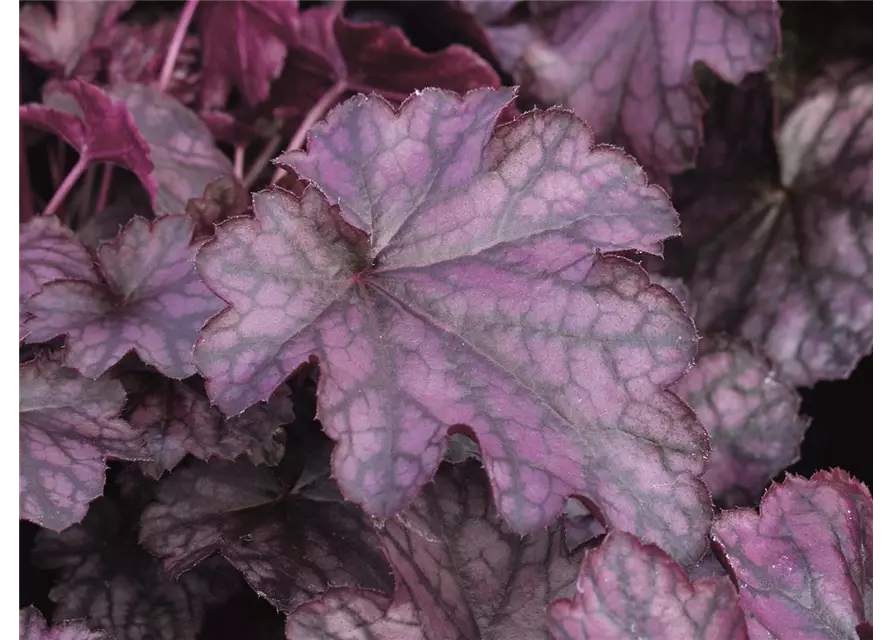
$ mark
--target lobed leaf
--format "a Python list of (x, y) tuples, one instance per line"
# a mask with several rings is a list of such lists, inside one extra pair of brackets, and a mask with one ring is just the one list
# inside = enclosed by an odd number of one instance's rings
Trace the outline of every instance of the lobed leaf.
[(754, 504), (765, 487), (774, 476), (799, 458), (800, 448), (809, 421), (799, 416), (800, 396), (795, 390), (779, 382), (767, 362), (744, 341), (722, 337), (714, 337), (701, 340), (696, 365), (674, 387), (674, 392), (693, 409), (708, 432), (712, 451), (703, 479), (715, 501), (720, 501), (726, 506), (740, 506)]
[(589, 553), (583, 563), (573, 599), (556, 601), (549, 607), (548, 618), (550, 631), (557, 640), (565, 640), (648, 638), (657, 640), (667, 638), (748, 640), (747, 630), (733, 585), (727, 577), (709, 577), (690, 581), (681, 567), (659, 548), (642, 543), (633, 536), (622, 532), (610, 532), (598, 548)]
[(779, 638), (857, 638), (857, 627), (872, 622), (872, 593), (873, 505), (871, 495), (866, 487), (842, 470), (818, 471), (809, 479), (790, 475), (780, 484), (773, 484), (763, 497), (759, 511), (744, 509), (722, 512), (713, 526), (713, 537), (738, 584), (749, 635), (752, 640)]
[(221, 177), (207, 184), (201, 197), (191, 199), (186, 203), (185, 210), (186, 214), (193, 220), (196, 226), (196, 237), (207, 237), (212, 236), (216, 225), (228, 218), (244, 214), (250, 210), (251, 205), (248, 191), (235, 177)]
[(33, 316), (27, 322), (29, 342), (42, 342), (59, 335), (67, 335), (66, 363), (92, 379), (100, 376), (130, 351), (134, 351), (147, 363), (157, 368), (166, 376), (179, 379), (193, 374), (192, 351), (200, 328), (208, 319), (223, 308), (223, 304), (200, 280), (193, 264), (198, 245), (192, 243), (193, 223), (187, 216), (168, 216), (154, 222), (138, 217), (133, 218), (121, 232), (117, 240), (100, 246), (97, 255), (101, 276), (100, 281), (81, 279), (57, 280), (44, 285), (41, 291), (26, 301), (25, 310)]
[(295, 418), (287, 387), (279, 389), (267, 403), (255, 405), (239, 415), (228, 419), (212, 407), (205, 396), (184, 383), (153, 374), (133, 374), (124, 378), (125, 387), (131, 396), (127, 418), (131, 425), (146, 435), (148, 452), (152, 455), (152, 461), (139, 463), (143, 472), (155, 478), (172, 469), (188, 454), (204, 460), (214, 457), (230, 460), (244, 454), (255, 464), (276, 465), (285, 452), (285, 433), (280, 427), (291, 422)]
[(125, 398), (124, 391), (119, 382), (109, 379), (89, 380), (44, 354), (20, 366), (19, 466), (20, 488), (20, 517), (54, 531), (60, 531), (81, 520), (87, 512), (87, 504), (102, 494), (105, 477), (105, 460), (110, 457), (128, 460), (145, 458), (144, 443), (139, 433), (119, 417)]
[(32, 104), (23, 105), (19, 109), (20, 123), (49, 131), (59, 136), (79, 152), (84, 162), (109, 162), (126, 168), (135, 175), (154, 201), (158, 187), (156, 169), (150, 154), (150, 149), (126, 107), (98, 87), (79, 80), (73, 80), (55, 85), (55, 92), (48, 95), (45, 101), (56, 106)]
[(343, 493), (373, 515), (384, 518), (408, 506), (443, 458), (450, 430), (467, 424), (480, 444), (501, 513), (515, 532), (532, 532), (556, 519), (570, 494), (581, 494), (597, 504), (609, 527), (631, 530), (664, 546), (684, 562), (694, 562), (702, 553), (711, 511), (705, 487), (694, 477), (704, 469), (706, 436), (686, 406), (663, 389), (687, 370), (695, 348), (695, 331), (680, 305), (634, 264), (618, 258), (599, 258), (585, 284), (581, 281), (598, 250), (650, 249), (675, 231), (675, 215), (662, 190), (646, 186), (641, 169), (615, 149), (594, 148), (584, 124), (567, 112), (532, 113), (492, 132), (499, 113), (511, 100), (511, 90), (471, 92), (464, 97), (431, 89), (410, 98), (396, 114), (382, 98), (355, 97), (337, 108), (310, 136), (308, 153), (289, 153), (281, 161), (313, 181), (339, 207), (330, 207), (314, 187), (297, 197), (278, 189), (255, 194), (255, 219), (230, 219), (195, 260), (205, 282), (231, 306), (204, 328), (194, 356), (213, 402), (230, 415), (264, 398), (305, 360), (320, 359), (319, 418), (337, 446), (332, 467)]
[(81, 621), (68, 621), (49, 627), (39, 610), (32, 605), (19, 611), (19, 618), (20, 640), (109, 640), (109, 636), (105, 632), (92, 630)]
[(704, 63), (727, 81), (739, 83), (747, 73), (764, 70), (775, 57), (780, 45), (779, 7), (776, 3), (761, 0), (744, 2), (532, 2), (529, 20), (503, 26), (491, 26), (486, 29), (502, 65), (515, 76), (525, 92), (544, 105), (563, 105), (575, 111), (592, 128), (598, 140), (620, 144), (635, 156), (656, 180), (666, 184), (668, 175), (694, 165), (701, 139), (701, 120), (706, 106), (692, 71), (696, 62)]
[(295, 493), (289, 496), (268, 468), (254, 466), (243, 459), (228, 463), (212, 459), (209, 463), (183, 465), (161, 483), (155, 502), (144, 511), (140, 527), (140, 543), (163, 559), (164, 568), (170, 574), (177, 575), (217, 552), (240, 571), (253, 589), (282, 611), (291, 611), (301, 602), (317, 596), (332, 587), (347, 586), (386, 591), (391, 588), (390, 572), (380, 550), (376, 534), (358, 507), (339, 500), (316, 501)]

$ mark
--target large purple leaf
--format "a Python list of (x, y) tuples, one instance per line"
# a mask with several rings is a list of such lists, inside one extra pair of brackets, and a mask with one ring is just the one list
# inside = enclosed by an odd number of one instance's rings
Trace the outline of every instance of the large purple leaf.
[(109, 379), (91, 380), (60, 364), (49, 356), (41, 355), (20, 367), (20, 416), (19, 420), (20, 462), (20, 517), (55, 531), (60, 531), (82, 519), (87, 511), (88, 503), (102, 494), (106, 472), (105, 460), (109, 457), (132, 460), (145, 458), (143, 439), (139, 433), (118, 417), (124, 405), (125, 393), (119, 382)]
[(209, 291), (199, 278), (193, 263), (198, 246), (192, 242), (193, 221), (185, 216), (168, 216), (154, 222), (138, 217), (131, 220), (115, 241), (100, 246), (97, 253), (102, 281), (76, 279), (51, 281), (25, 302), (25, 310), (33, 316), (26, 323), (29, 342), (42, 342), (59, 335), (67, 335), (65, 362), (90, 378), (98, 377), (130, 351), (135, 351), (146, 363), (156, 367), (167, 377), (184, 378), (193, 374), (192, 351), (200, 328), (208, 319), (223, 308), (223, 302)]
[(280, 388), (268, 402), (255, 405), (239, 415), (228, 419), (210, 405), (208, 399), (185, 383), (168, 379), (156, 374), (131, 374), (122, 381), (131, 396), (127, 418), (131, 425), (145, 434), (147, 439), (147, 449), (153, 460), (139, 464), (145, 473), (155, 478), (172, 469), (188, 454), (207, 461), (212, 456), (230, 460), (244, 454), (254, 463), (275, 465), (284, 455), (285, 433), (280, 427), (295, 419), (287, 387)]
[[(774, 163), (771, 149), (763, 162), (749, 162), (750, 166), (780, 167), (780, 174), (754, 176), (743, 174), (735, 181), (714, 179), (723, 172), (712, 164), (700, 167), (694, 178), (716, 186), (682, 207), (685, 233), (698, 256), (690, 284), (697, 307), (697, 322), (701, 331), (724, 331), (745, 337), (761, 348), (788, 383), (810, 386), (820, 379), (846, 377), (860, 358), (872, 349), (873, 286), (872, 75), (843, 66), (819, 81), (786, 118), (777, 134), (778, 162)], [(716, 154), (712, 163), (742, 163), (732, 154)], [(753, 109), (727, 127), (748, 127)], [(764, 102), (761, 109), (772, 110), (772, 103)]]
[(693, 166), (700, 142), (701, 124), (705, 103), (694, 78), (693, 67), (696, 62), (705, 63), (726, 80), (738, 83), (747, 73), (763, 70), (774, 59), (780, 44), (779, 8), (774, 1), (759, 0), (747, 2), (532, 2), (530, 19), (514, 25), (489, 27), (487, 32), (504, 67), (515, 75), (523, 90), (541, 103), (570, 107), (592, 127), (598, 140), (621, 144), (640, 161), (653, 176), (665, 183), (667, 175)]
[(232, 175), (233, 169), (231, 162), (217, 147), (213, 136), (199, 116), (175, 98), (159, 91), (153, 87), (141, 84), (119, 84), (111, 88), (111, 94), (125, 103), (140, 133), (148, 144), (156, 172), (158, 184), (158, 193), (154, 211), (158, 215), (183, 213), (188, 200), (202, 195), (207, 184), (222, 176), (227, 177)]
[(114, 25), (118, 18), (134, 4), (129, 1), (90, 1), (80, 0), (55, 2), (55, 14), (43, 3), (25, 3), (19, 14), (20, 47), (34, 63), (46, 69), (68, 75), (76, 68), (81, 58), (87, 51), (93, 39)]
[(450, 640), (472, 638), (547, 640), (545, 610), (551, 599), (572, 594), (581, 554), (571, 558), (565, 554), (560, 524), (523, 538), (510, 532), (498, 517), (483, 469), (472, 461), (459, 466), (447, 465), (407, 511), (386, 521), (380, 534), (398, 578), (398, 588), (393, 600), (368, 591), (341, 589), (328, 592), (322, 599), (302, 605), (289, 617), (287, 630), (290, 640), (335, 640), (362, 637), (372, 640), (390, 638)]
[(23, 325), (28, 316), (23, 307), (25, 300), (39, 291), (42, 285), (53, 280), (64, 279), (75, 279), (98, 283), (98, 277), (92, 266), (92, 258), (73, 232), (55, 216), (43, 216), (35, 218), (20, 226), (19, 270), (19, 299), (21, 339), (26, 338), (27, 330)]
[(659, 548), (643, 544), (633, 536), (620, 532), (611, 532), (597, 549), (589, 553), (581, 570), (574, 599), (554, 602), (549, 609), (549, 628), (556, 640), (623, 640), (630, 638), (666, 639), (747, 640), (747, 631), (734, 586), (727, 577), (711, 577), (690, 581), (681, 567)]
[(753, 505), (765, 487), (776, 474), (797, 460), (808, 421), (799, 416), (800, 396), (795, 390), (779, 382), (766, 361), (745, 342), (725, 337), (713, 337), (700, 341), (697, 364), (673, 389), (692, 408), (708, 431), (712, 451), (703, 479), (716, 501), (728, 506)]
[(374, 531), (359, 508), (340, 499), (319, 501), (303, 497), (300, 493), (289, 495), (268, 468), (254, 466), (241, 458), (229, 463), (213, 459), (208, 463), (194, 463), (181, 466), (161, 483), (156, 499), (143, 513), (140, 530), (141, 543), (161, 558), (167, 573), (177, 575), (214, 553), (219, 553), (241, 572), (251, 587), (281, 610), (290, 612), (302, 601), (317, 596), (330, 587), (347, 586), (387, 591), (392, 587), (389, 571)]
[(105, 631), (93, 630), (82, 621), (71, 621), (48, 627), (46, 622), (39, 610), (32, 606), (20, 610), (19, 617), (20, 640), (112, 640)]
[(26, 125), (41, 128), (55, 133), (78, 151), (83, 162), (110, 162), (130, 170), (140, 181), (153, 200), (156, 196), (157, 186), (155, 170), (149, 147), (126, 107), (97, 87), (80, 80), (74, 80), (54, 85), (54, 90), (45, 98), (46, 105), (30, 104), (21, 106), (19, 110), (20, 121)]
[(664, 390), (689, 367), (697, 339), (682, 306), (633, 264), (618, 258), (599, 259), (586, 282), (582, 282), (597, 250), (652, 249), (675, 230), (675, 215), (662, 190), (647, 186), (640, 167), (614, 148), (594, 148), (586, 126), (567, 111), (534, 112), (492, 131), (499, 112), (511, 101), (512, 90), (476, 90), (462, 97), (436, 89), (416, 93), (396, 113), (384, 99), (358, 96), (337, 107), (310, 136), (308, 153), (290, 153), (281, 161), (313, 181), (341, 208), (329, 206), (314, 187), (297, 197), (278, 189), (255, 194), (255, 219), (227, 220), (196, 258), (203, 280), (232, 306), (207, 325), (196, 348), (196, 360), (213, 401), (231, 415), (264, 398), (301, 363), (312, 357), (320, 359), (319, 418), (337, 444), (333, 467), (343, 493), (375, 516), (385, 517), (408, 506), (436, 470), (452, 427), (467, 424), (479, 442), (501, 514), (516, 532), (533, 532), (557, 518), (572, 493), (596, 502), (609, 526), (627, 529), (660, 544), (685, 562), (694, 562), (703, 552), (710, 513), (706, 490), (697, 478), (705, 463), (706, 435), (686, 406)]
[(208, 2), (200, 4), (197, 18), (202, 38), (203, 103), (206, 108), (224, 106), (232, 87), (237, 87), (250, 105), (255, 105), (268, 97), (271, 83), (281, 74), (288, 47), (296, 44), (299, 20), (297, 0), (236, 0)]
[(741, 602), (751, 640), (792, 639), (856, 638), (859, 624), (872, 622), (873, 560), (873, 506), (871, 494), (865, 486), (841, 470), (819, 471), (809, 479), (789, 475), (783, 483), (773, 485), (764, 496), (758, 512), (748, 509), (725, 511), (713, 525), (713, 536), (739, 585)]
[(35, 566), (56, 571), (49, 597), (55, 604), (53, 618), (55, 622), (75, 618), (86, 618), (91, 625), (103, 628), (116, 638), (132, 640), (189, 640), (195, 638), (203, 625), (205, 606), (220, 603), (241, 587), (241, 577), (227, 565), (202, 567), (181, 576), (176, 581), (162, 577), (158, 561), (137, 546), (132, 530), (111, 503), (102, 498), (93, 504), (84, 522), (59, 533), (40, 531), (36, 537), (33, 558)]

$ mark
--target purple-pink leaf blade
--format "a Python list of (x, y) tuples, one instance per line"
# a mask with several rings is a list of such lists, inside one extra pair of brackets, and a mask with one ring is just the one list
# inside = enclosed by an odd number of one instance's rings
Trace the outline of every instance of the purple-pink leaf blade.
[(48, 626), (40, 611), (32, 605), (19, 611), (20, 640), (112, 640), (108, 634), (100, 630), (93, 630), (82, 621), (68, 621), (52, 626)]

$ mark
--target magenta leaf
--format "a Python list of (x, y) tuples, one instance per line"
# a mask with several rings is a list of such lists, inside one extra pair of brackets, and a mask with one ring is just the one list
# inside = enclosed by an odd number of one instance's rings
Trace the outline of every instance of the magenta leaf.
[(92, 266), (92, 258), (73, 232), (55, 216), (40, 216), (20, 226), (19, 273), (19, 293), (20, 325), (23, 330), (22, 339), (26, 338), (27, 330), (23, 325), (28, 315), (23, 308), (25, 300), (39, 291), (42, 285), (53, 280), (66, 279), (75, 279), (90, 282), (98, 282), (98, 277)]
[(872, 621), (872, 573), (873, 507), (871, 494), (864, 485), (839, 469), (817, 472), (809, 479), (790, 475), (780, 484), (773, 484), (763, 497), (759, 511), (744, 509), (723, 512), (713, 525), (713, 534), (737, 582), (751, 640), (782, 638), (856, 638), (859, 624)]
[(44, 285), (41, 291), (26, 301), (25, 310), (33, 316), (25, 323), (30, 332), (28, 342), (42, 342), (59, 335), (67, 335), (66, 365), (74, 367), (88, 377), (97, 378), (131, 351), (169, 377), (180, 379), (193, 374), (192, 351), (200, 328), (208, 319), (223, 308), (223, 304), (200, 280), (192, 262), (199, 245), (192, 243), (193, 223), (187, 216), (168, 216), (152, 223), (140, 217), (133, 218), (121, 232), (117, 240), (100, 246), (96, 254), (102, 274), (101, 282), (76, 279), (55, 281)]
[(50, 600), (56, 603), (53, 614), (55, 621), (84, 617), (91, 625), (103, 628), (116, 638), (189, 640), (196, 637), (203, 624), (205, 607), (223, 601), (240, 587), (241, 577), (228, 566), (202, 566), (181, 576), (175, 581), (162, 576), (156, 559), (138, 547), (127, 522), (104, 497), (93, 504), (84, 522), (59, 533), (44, 531), (37, 533), (32, 561), (40, 568), (55, 570), (55, 583), (49, 593)]
[(550, 599), (572, 594), (580, 558), (565, 555), (560, 524), (553, 524), (550, 528), (522, 538), (510, 532), (499, 519), (483, 469), (474, 461), (460, 465), (445, 465), (432, 484), (428, 485), (409, 510), (386, 521), (380, 535), (399, 582), (393, 601), (369, 591), (341, 589), (328, 592), (322, 599), (302, 605), (289, 617), (287, 631), (290, 640), (357, 638), (363, 631), (370, 640), (396, 637), (411, 639), (518, 638), (547, 640), (545, 612)]
[(78, 151), (81, 156), (81, 162), (110, 162), (121, 166), (131, 171), (154, 200), (157, 189), (155, 170), (149, 147), (126, 107), (97, 87), (80, 80), (72, 80), (56, 85), (54, 92), (46, 97), (47, 105), (32, 104), (24, 105), (19, 108), (20, 121), (24, 124), (53, 132)]
[[(860, 358), (871, 351), (873, 338), (872, 233), (873, 226), (872, 163), (872, 74), (841, 66), (820, 80), (788, 115), (777, 134), (778, 158), (748, 163), (752, 167), (780, 167), (780, 173), (754, 176), (743, 174), (735, 181), (716, 179), (724, 172), (715, 166), (700, 166), (694, 179), (717, 186), (681, 208), (687, 241), (698, 252), (690, 289), (697, 304), (697, 324), (702, 331), (724, 331), (744, 337), (760, 347), (786, 381), (796, 385), (812, 385), (819, 379), (847, 377)], [(713, 161), (735, 166), (745, 163), (733, 154), (717, 154)], [(752, 109), (729, 127), (749, 126)], [(761, 109), (770, 111), (773, 104), (766, 102)]]
[(131, 8), (133, 2), (120, 0), (112, 1), (91, 1), (80, 0), (55, 2), (55, 16), (46, 5), (39, 3), (27, 3), (22, 6), (19, 16), (20, 46), (32, 62), (44, 68), (67, 76), (75, 69), (95, 38), (114, 25), (119, 17)]
[(776, 474), (797, 460), (808, 421), (799, 416), (800, 396), (795, 390), (779, 382), (767, 362), (744, 341), (724, 337), (714, 337), (701, 340), (697, 363), (673, 389), (694, 410), (710, 436), (711, 454), (703, 479), (716, 501), (726, 506), (740, 506), (754, 504), (765, 487)]
[(637, 638), (659, 639), (748, 640), (744, 619), (732, 582), (726, 577), (711, 577), (690, 581), (681, 567), (659, 548), (642, 543), (633, 536), (622, 532), (610, 532), (597, 549), (589, 553), (584, 561), (577, 584), (577, 591), (572, 600), (559, 600), (548, 607), (549, 629), (557, 640), (603, 640)]
[(475, 90), (464, 96), (429, 89), (410, 98), (396, 114), (382, 98), (355, 97), (335, 109), (310, 137), (308, 154), (290, 153), (281, 161), (315, 182), (340, 208), (330, 207), (314, 187), (297, 197), (278, 189), (255, 194), (255, 219), (229, 219), (199, 253), (196, 263), (205, 282), (232, 306), (206, 326), (194, 353), (213, 402), (229, 415), (267, 397), (295, 368), (312, 357), (320, 359), (319, 418), (337, 444), (333, 467), (343, 493), (373, 515), (385, 518), (409, 505), (445, 455), (447, 435), (455, 425), (470, 425), (480, 445), (501, 513), (516, 532), (533, 532), (558, 517), (569, 495), (579, 493), (596, 503), (609, 526), (629, 529), (662, 545), (686, 563), (701, 556), (711, 515), (705, 487), (694, 477), (704, 469), (706, 434), (685, 405), (663, 389), (688, 369), (696, 342), (693, 326), (676, 300), (650, 283), (641, 268), (620, 258), (601, 258), (583, 283), (596, 251), (654, 247), (675, 230), (675, 215), (662, 190), (647, 186), (639, 166), (613, 148), (593, 148), (585, 125), (566, 111), (535, 112), (493, 131), (494, 123), (512, 91)]
[(214, 553), (219, 553), (241, 572), (250, 586), (282, 611), (291, 611), (302, 601), (319, 595), (328, 588), (346, 586), (388, 591), (392, 588), (390, 574), (374, 531), (359, 508), (342, 500), (317, 501), (293, 492), (290, 496), (267, 467), (255, 467), (241, 457), (235, 462), (227, 463), (213, 459), (208, 463), (194, 463), (181, 466), (161, 483), (156, 499), (143, 513), (140, 530), (140, 543), (161, 558), (167, 573), (178, 575)]
[(20, 416), (19, 420), (20, 458), (20, 518), (27, 519), (53, 531), (60, 531), (81, 520), (86, 513), (88, 504), (102, 493), (105, 480), (105, 460), (110, 457), (131, 460), (145, 458), (144, 443), (139, 433), (118, 417), (124, 405), (125, 393), (119, 382), (110, 379), (90, 380), (46, 355), (40, 356), (20, 367)]
[(19, 617), (20, 640), (112, 640), (104, 631), (91, 630), (89, 626), (81, 621), (68, 621), (49, 627), (39, 610), (32, 606), (20, 610)]
[(280, 427), (295, 419), (287, 387), (283, 387), (275, 393), (269, 402), (255, 405), (239, 415), (228, 419), (212, 406), (204, 395), (195, 391), (185, 383), (168, 379), (155, 374), (129, 374), (123, 381), (130, 397), (127, 418), (131, 425), (146, 435), (148, 451), (153, 460), (139, 464), (146, 474), (156, 478), (174, 467), (188, 454), (207, 461), (211, 456), (231, 460), (244, 454), (255, 464), (276, 465), (284, 454), (285, 434)]
[(202, 38), (203, 104), (206, 108), (223, 106), (232, 87), (237, 87), (250, 105), (256, 105), (268, 97), (271, 84), (281, 73), (288, 48), (297, 42), (298, 16), (298, 0), (236, 0), (224, 2), (207, 2), (200, 4), (197, 18)]
[(202, 196), (207, 184), (222, 176), (232, 176), (233, 170), (231, 162), (217, 147), (213, 136), (199, 116), (176, 99), (150, 86), (137, 84), (119, 84), (111, 88), (111, 94), (125, 103), (140, 133), (148, 144), (156, 172), (158, 184), (158, 195), (155, 204), (155, 213), (159, 215), (183, 213), (188, 199)]

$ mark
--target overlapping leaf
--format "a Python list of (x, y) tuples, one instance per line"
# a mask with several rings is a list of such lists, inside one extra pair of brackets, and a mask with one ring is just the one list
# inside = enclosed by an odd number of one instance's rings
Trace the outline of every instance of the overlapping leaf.
[(613, 148), (594, 148), (584, 124), (565, 111), (533, 113), (493, 131), (495, 119), (511, 99), (511, 90), (469, 92), (465, 97), (431, 89), (408, 99), (397, 115), (383, 99), (356, 97), (336, 108), (310, 138), (308, 154), (294, 153), (281, 160), (317, 184), (341, 208), (330, 207), (314, 188), (297, 197), (278, 189), (255, 195), (255, 219), (227, 220), (196, 258), (202, 278), (232, 306), (207, 325), (195, 353), (212, 399), (226, 413), (235, 413), (265, 397), (311, 355), (322, 361), (318, 416), (337, 444), (333, 470), (345, 495), (378, 517), (406, 508), (439, 465), (452, 425), (469, 425), (478, 439), (502, 515), (517, 532), (532, 532), (556, 519), (570, 494), (580, 493), (597, 503), (609, 526), (632, 530), (690, 563), (700, 557), (710, 516), (706, 490), (694, 476), (703, 470), (706, 436), (684, 403), (662, 390), (688, 367), (695, 345), (694, 329), (679, 304), (635, 265), (619, 258), (599, 259), (584, 285), (581, 281), (597, 249), (652, 248), (675, 231), (675, 215), (661, 190), (646, 186), (640, 167)]
[[(690, 286), (697, 305), (697, 324), (702, 331), (725, 331), (741, 335), (761, 347), (785, 380), (797, 385), (811, 385), (819, 379), (845, 377), (872, 346), (872, 226), (872, 74), (842, 66), (823, 78), (786, 118), (778, 134), (778, 160), (770, 148), (767, 161), (753, 162), (748, 155), (740, 158), (733, 153), (711, 156), (711, 164), (701, 167), (693, 178), (717, 186), (681, 207), (684, 229), (698, 255)], [(746, 163), (751, 167), (780, 167), (780, 173), (755, 176), (742, 172), (739, 180), (715, 179)], [(752, 108), (727, 127), (748, 127)], [(765, 102), (761, 109), (772, 110), (771, 103)]]
[(655, 178), (665, 183), (667, 175), (693, 166), (699, 145), (704, 103), (693, 74), (694, 63), (705, 63), (726, 80), (738, 83), (747, 73), (763, 70), (775, 58), (780, 42), (779, 10), (775, 2), (759, 1), (743, 2), (531, 2), (530, 19), (506, 26), (494, 26), (486, 29), (503, 66), (515, 75), (523, 90), (546, 105), (559, 104), (571, 108), (591, 126), (598, 140), (621, 144), (635, 156)]
[(208, 319), (223, 308), (223, 304), (200, 280), (192, 262), (198, 248), (192, 241), (193, 223), (187, 216), (169, 216), (151, 223), (140, 216), (132, 219), (114, 242), (101, 245), (96, 253), (102, 277), (100, 281), (80, 279), (58, 280), (44, 285), (41, 291), (26, 301), (25, 310), (33, 316), (26, 323), (31, 343), (45, 341), (59, 335), (67, 335), (66, 364), (93, 378), (98, 377), (132, 349), (146, 362), (171, 378), (184, 378), (194, 373), (192, 351), (200, 328)]
[(109, 379), (89, 380), (44, 354), (20, 367), (20, 415), (19, 420), (20, 464), (20, 517), (55, 531), (60, 531), (82, 519), (86, 513), (88, 503), (102, 494), (105, 477), (105, 460), (109, 457), (134, 460), (145, 457), (143, 440), (138, 432), (118, 417), (124, 404), (125, 392), (119, 382)]
[(83, 523), (59, 533), (41, 531), (36, 538), (33, 559), (36, 566), (57, 571), (49, 597), (56, 605), (53, 615), (56, 621), (77, 618), (86, 619), (90, 625), (106, 629), (113, 637), (139, 640), (188, 640), (196, 637), (202, 626), (205, 607), (223, 601), (240, 587), (240, 577), (228, 565), (203, 567), (182, 576), (176, 581), (162, 577), (157, 561), (138, 546), (111, 503), (103, 499), (94, 504)]
[(300, 493), (289, 495), (268, 468), (254, 466), (242, 458), (230, 463), (215, 460), (181, 466), (162, 482), (155, 502), (146, 509), (141, 520), (140, 542), (162, 559), (167, 572), (177, 575), (214, 553), (219, 553), (241, 572), (251, 587), (281, 610), (290, 611), (303, 601), (319, 595), (329, 588), (344, 586), (364, 588), (387, 592), (392, 588), (390, 573), (374, 531), (358, 507), (340, 500), (319, 501), (303, 497)]
[(27, 3), (22, 6), (19, 15), (20, 47), (34, 63), (46, 69), (68, 75), (76, 68), (81, 58), (87, 51), (95, 37), (112, 27), (120, 16), (132, 7), (133, 2), (121, 0), (111, 1), (100, 1), (78, 0), (57, 2), (54, 7), (55, 14), (43, 3)]
[(223, 177), (210, 182), (205, 188), (202, 196), (190, 199), (186, 204), (185, 210), (187, 215), (193, 220), (196, 226), (196, 237), (213, 236), (215, 225), (230, 217), (244, 214), (249, 211), (251, 206), (249, 193), (239, 181), (232, 177)]
[(213, 136), (199, 116), (176, 99), (150, 86), (137, 84), (118, 84), (111, 88), (111, 94), (125, 103), (141, 135), (148, 144), (158, 183), (158, 193), (154, 211), (159, 215), (183, 213), (188, 200), (202, 195), (207, 184), (222, 176), (231, 176), (233, 171), (232, 163), (216, 146)]
[(202, 38), (203, 104), (207, 108), (224, 106), (232, 87), (237, 87), (250, 105), (256, 105), (269, 95), (270, 85), (281, 73), (288, 48), (298, 41), (297, 32), (299, 21), (297, 0), (236, 0), (227, 2), (207, 2), (199, 6), (197, 18)]
[(409, 510), (387, 521), (380, 533), (399, 584), (393, 599), (383, 594), (359, 590), (339, 589), (328, 592), (322, 599), (302, 605), (289, 617), (287, 631), (290, 640), (331, 640), (362, 637), (372, 640), (390, 638), (451, 640), (468, 638), (525, 639), (547, 638), (545, 611), (551, 599), (572, 594), (581, 554), (571, 557), (565, 555), (560, 524), (523, 538), (510, 532), (499, 520), (483, 470), (475, 461), (457, 465), (445, 465), (432, 484), (428, 485)]
[(873, 531), (873, 499), (865, 486), (841, 470), (819, 471), (809, 479), (789, 475), (783, 483), (773, 485), (764, 495), (759, 511), (741, 509), (722, 513), (713, 525), (713, 535), (739, 584), (741, 604), (746, 616), (749, 635), (752, 640), (779, 638), (855, 638), (859, 624), (872, 622), (873, 573), (872, 568)]
[(635, 638), (663, 639), (744, 640), (748, 638), (744, 619), (733, 584), (727, 577), (710, 577), (690, 581), (683, 569), (664, 552), (652, 545), (643, 544), (633, 536), (620, 532), (611, 532), (597, 549), (589, 553), (581, 569), (574, 598), (553, 603), (549, 609), (549, 629), (557, 640), (603, 640)]
[(20, 266), (19, 289), (20, 324), (23, 334), (19, 337), (23, 340), (27, 332), (23, 325), (28, 316), (23, 309), (25, 300), (39, 291), (42, 285), (53, 280), (64, 279), (75, 279), (90, 282), (98, 282), (98, 277), (92, 266), (92, 258), (72, 231), (61, 223), (56, 216), (34, 218), (20, 227), (19, 262)]
[(152, 374), (133, 374), (124, 379), (125, 387), (131, 395), (130, 406), (127, 416), (129, 423), (146, 435), (148, 451), (153, 460), (140, 464), (145, 473), (156, 478), (174, 467), (188, 454), (204, 460), (214, 457), (231, 460), (244, 454), (255, 464), (276, 465), (284, 454), (285, 435), (280, 427), (295, 419), (287, 387), (276, 392), (269, 402), (256, 405), (239, 415), (228, 419), (212, 406), (204, 395), (195, 391), (187, 384)]
[(728, 506), (752, 505), (769, 481), (780, 471), (797, 460), (808, 421), (798, 415), (800, 396), (795, 390), (779, 382), (766, 361), (745, 342), (724, 337), (703, 339), (700, 344), (697, 363), (673, 389), (693, 409), (710, 436), (711, 454), (703, 479), (716, 501)]
[(48, 627), (43, 615), (33, 605), (20, 610), (19, 617), (20, 640), (110, 640), (109, 636), (103, 631), (92, 630), (89, 626), (81, 621), (71, 621)]
[(155, 199), (157, 188), (155, 169), (148, 145), (126, 107), (95, 86), (80, 80), (73, 80), (56, 85), (56, 90), (47, 96), (44, 105), (32, 104), (21, 106), (19, 110), (20, 123), (50, 131), (59, 136), (80, 153), (82, 162), (110, 162), (130, 170), (139, 180), (151, 197)]

